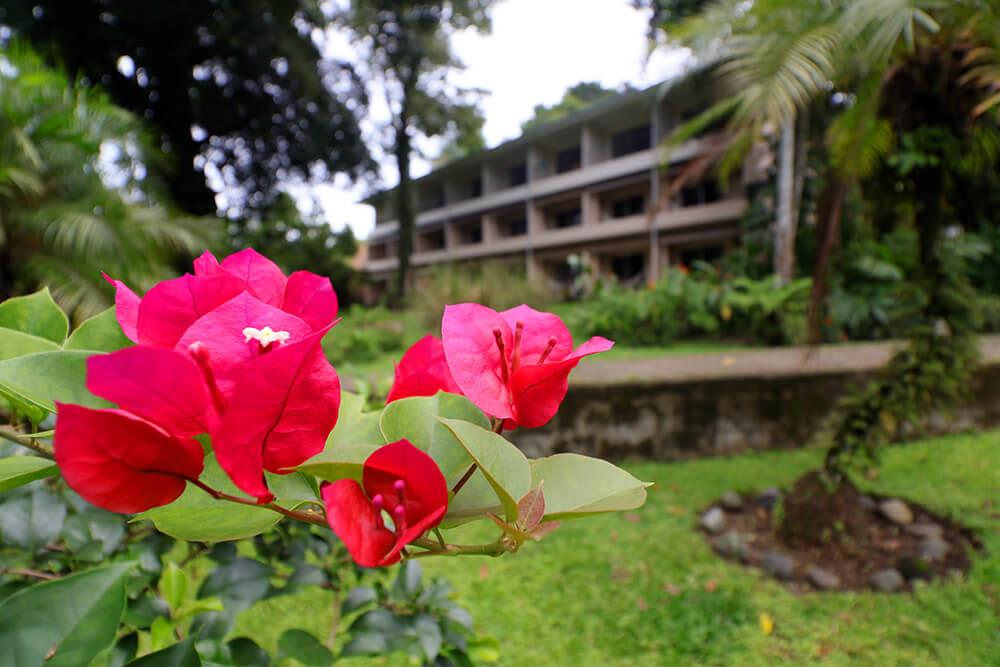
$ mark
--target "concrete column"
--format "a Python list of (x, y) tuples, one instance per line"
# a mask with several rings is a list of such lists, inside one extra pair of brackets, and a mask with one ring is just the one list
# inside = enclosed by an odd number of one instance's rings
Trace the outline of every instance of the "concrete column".
[(446, 220), (443, 224), (445, 239), (445, 248), (450, 255), (459, 244), (458, 239), (457, 230), (451, 220)]
[(544, 279), (544, 272), (539, 261), (535, 257), (532, 249), (528, 248), (525, 253), (526, 271), (526, 276), (529, 282), (536, 282)]
[(484, 243), (489, 243), (499, 239), (499, 234), (497, 226), (496, 214), (488, 213), (483, 215), (481, 220), (483, 240)]
[(485, 163), (482, 168), (482, 172), (481, 176), (483, 185), (483, 194), (485, 195), (493, 193), (503, 189), (502, 182), (500, 179), (497, 169)]
[(659, 239), (655, 228), (652, 228), (650, 234), (648, 258), (646, 270), (647, 278), (647, 283), (652, 284), (659, 280), (661, 263)]
[(582, 224), (587, 225), (596, 224), (600, 222), (601, 213), (599, 195), (591, 191), (584, 191), (581, 196), (581, 210)]
[(544, 214), (540, 206), (533, 200), (527, 201), (527, 212), (526, 210), (528, 236), (533, 237), (544, 232)]
[(585, 125), (582, 129), (581, 136), (581, 158), (582, 166), (585, 167), (598, 163), (603, 159), (602, 140), (600, 133), (589, 125)]
[(541, 168), (541, 163), (545, 156), (535, 147), (529, 147), (527, 157), (527, 165), (528, 179), (529, 183), (543, 178), (547, 175)]

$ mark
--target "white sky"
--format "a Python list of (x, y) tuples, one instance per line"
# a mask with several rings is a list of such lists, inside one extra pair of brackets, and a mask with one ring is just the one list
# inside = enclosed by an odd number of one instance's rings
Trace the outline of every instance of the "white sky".
[[(646, 15), (631, 8), (629, 0), (503, 0), (494, 7), (492, 32), (484, 36), (470, 30), (454, 36), (454, 51), (468, 67), (455, 76), (456, 83), (489, 91), (480, 103), (486, 119), (484, 133), (489, 147), (519, 135), (520, 123), (531, 116), (535, 104), (556, 104), (567, 88), (581, 81), (597, 81), (606, 87), (617, 87), (628, 83), (641, 88), (678, 73), (685, 57), (683, 53), (659, 51), (647, 62)], [(359, 238), (366, 238), (374, 224), (374, 209), (356, 203), (365, 192), (340, 178), (336, 183), (311, 187), (306, 191), (318, 199), (328, 222), (337, 229), (350, 224)], [(351, 55), (346, 41), (341, 40), (329, 47), (330, 52), (342, 57)], [(382, 179), (388, 186), (396, 182), (395, 170), (388, 163), (382, 167)], [(384, 119), (388, 110), (378, 106), (376, 95), (371, 112), (374, 120)], [(414, 176), (428, 172), (429, 163), (419, 160), (414, 163)], [(423, 146), (433, 156), (438, 145)]]

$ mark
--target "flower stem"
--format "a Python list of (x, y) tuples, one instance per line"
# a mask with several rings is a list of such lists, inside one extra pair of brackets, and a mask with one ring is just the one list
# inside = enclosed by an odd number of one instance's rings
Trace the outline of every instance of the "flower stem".
[(0, 437), (21, 446), (32, 450), (46, 458), (54, 459), (54, 450), (49, 446), (30, 436), (24, 436), (5, 429), (0, 429)]
[(409, 558), (418, 558), (432, 556), (445, 556), (478, 555), (497, 556), (501, 555), (509, 550), (506, 544), (501, 540), (486, 544), (472, 545), (460, 545), (446, 544), (442, 545), (431, 539), (424, 537), (416, 540), (411, 544), (427, 549), (427, 551), (411, 554)]
[(194, 480), (188, 479), (189, 482), (200, 488), (217, 500), (222, 500), (250, 506), (265, 508), (296, 520), (317, 525), (326, 526), (327, 522), (325, 517), (315, 512), (304, 511), (287, 509), (275, 503), (260, 504), (253, 500), (225, 493), (211, 487), (200, 480)]
[(452, 493), (457, 494), (473, 475), (477, 469), (477, 465), (474, 461), (452, 489)]

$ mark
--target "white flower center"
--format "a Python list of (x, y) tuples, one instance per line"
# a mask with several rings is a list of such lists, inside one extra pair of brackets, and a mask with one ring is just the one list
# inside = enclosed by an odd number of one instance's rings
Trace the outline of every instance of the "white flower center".
[(274, 331), (268, 325), (260, 329), (249, 327), (244, 328), (242, 332), (245, 337), (245, 342), (249, 342), (252, 340), (257, 340), (262, 348), (266, 348), (271, 344), (275, 342), (283, 345), (290, 338), (290, 333), (285, 331)]

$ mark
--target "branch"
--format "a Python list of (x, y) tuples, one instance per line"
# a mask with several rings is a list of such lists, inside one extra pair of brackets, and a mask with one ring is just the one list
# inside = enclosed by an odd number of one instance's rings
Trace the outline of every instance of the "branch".
[(441, 544), (436, 541), (425, 537), (415, 540), (411, 544), (428, 550), (426, 551), (412, 554), (409, 558), (418, 558), (432, 556), (486, 555), (491, 556), (499, 556), (510, 550), (501, 538), (489, 544), (471, 545), (465, 545)]
[(60, 579), (58, 575), (48, 573), (26, 568), (6, 568), (2, 570), (5, 574), (36, 578), (48, 581)]
[(18, 434), (7, 429), (0, 428), (0, 438), (4, 439), (21, 446), (30, 449), (44, 457), (50, 459), (54, 459), (54, 450), (49, 446), (32, 437), (24, 436)]
[(322, 526), (328, 525), (324, 516), (314, 512), (292, 510), (282, 507), (274, 502), (262, 504), (250, 499), (232, 495), (219, 491), (198, 480), (187, 479), (187, 481), (200, 488), (217, 500), (222, 500), (250, 506), (265, 508), (296, 520)]

